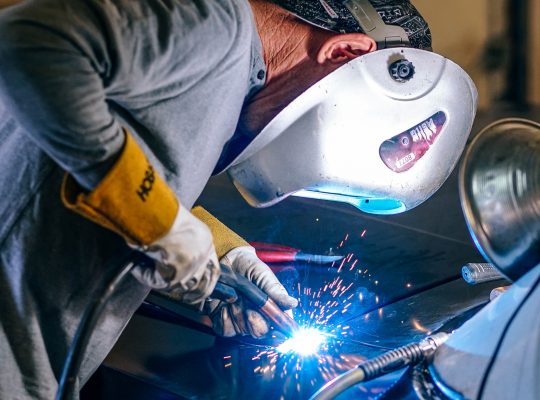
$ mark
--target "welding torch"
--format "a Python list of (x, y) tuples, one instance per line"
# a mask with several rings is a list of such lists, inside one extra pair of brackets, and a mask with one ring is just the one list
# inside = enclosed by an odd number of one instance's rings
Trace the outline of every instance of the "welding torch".
[(221, 264), (221, 274), (215, 288), (210, 297), (231, 303), (237, 300), (239, 293), (250, 301), (258, 310), (262, 314), (273, 324), (274, 328), (286, 336), (290, 338), (299, 327), (295, 320), (279, 307), (266, 293), (255, 284), (247, 278), (236, 273), (226, 265)]

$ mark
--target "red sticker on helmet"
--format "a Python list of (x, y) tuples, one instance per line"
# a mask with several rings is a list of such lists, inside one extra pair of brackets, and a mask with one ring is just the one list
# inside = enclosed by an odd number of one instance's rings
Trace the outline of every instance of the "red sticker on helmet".
[(440, 111), (411, 128), (383, 142), (380, 147), (379, 152), (381, 158), (388, 168), (398, 173), (406, 171), (413, 167), (418, 160), (423, 157), (436, 140), (446, 122), (446, 116), (444, 112)]

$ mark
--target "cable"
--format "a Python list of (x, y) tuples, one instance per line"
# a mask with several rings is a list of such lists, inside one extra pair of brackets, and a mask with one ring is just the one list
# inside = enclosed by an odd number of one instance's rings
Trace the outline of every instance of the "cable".
[[(72, 397), (75, 390), (75, 386), (86, 349), (92, 334), (106, 306), (118, 287), (124, 280), (134, 266), (140, 263), (141, 254), (130, 250), (129, 254), (119, 257), (115, 257), (107, 263), (106, 271), (111, 271), (112, 277), (107, 285), (94, 291), (94, 297), (91, 302), (86, 308), (80, 322), (70, 347), (66, 358), (56, 394), (56, 400), (64, 400)], [(116, 268), (119, 264), (123, 265), (118, 272)]]
[(355, 368), (340, 375), (325, 385), (310, 398), (310, 400), (331, 400), (349, 388), (361, 382), (367, 381), (400, 369), (408, 365), (413, 365), (427, 358), (432, 356), (436, 349), (448, 339), (448, 334), (442, 332), (427, 337), (420, 342), (411, 344), (397, 348), (360, 364)]

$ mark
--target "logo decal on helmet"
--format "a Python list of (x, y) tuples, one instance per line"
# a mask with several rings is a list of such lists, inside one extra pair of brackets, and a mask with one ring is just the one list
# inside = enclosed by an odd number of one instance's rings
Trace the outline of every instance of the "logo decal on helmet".
[(338, 18), (338, 15), (330, 6), (325, 0), (319, 0), (321, 4), (327, 13), (331, 18), (336, 19)]
[(445, 124), (447, 119), (444, 112), (439, 111), (427, 119), (407, 130), (391, 138), (384, 141), (379, 148), (379, 154), (385, 165), (393, 171), (398, 173), (406, 171), (413, 167), (418, 160), (423, 157), (434, 143)]

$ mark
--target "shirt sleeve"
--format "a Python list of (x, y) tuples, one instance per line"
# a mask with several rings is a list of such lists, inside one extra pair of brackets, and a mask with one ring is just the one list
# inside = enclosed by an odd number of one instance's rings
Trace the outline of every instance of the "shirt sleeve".
[(106, 29), (99, 25), (99, 19), (90, 6), (77, 9), (77, 21), (70, 20), (71, 13), (66, 8), (68, 3), (60, 1), (29, 1), (0, 12), (0, 99), (38, 145), (54, 159), (60, 166), (73, 175), (80, 184), (88, 189), (94, 188), (108, 170), (124, 143), (125, 135), (113, 116), (105, 94), (104, 84), (114, 72), (107, 50)]

